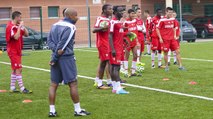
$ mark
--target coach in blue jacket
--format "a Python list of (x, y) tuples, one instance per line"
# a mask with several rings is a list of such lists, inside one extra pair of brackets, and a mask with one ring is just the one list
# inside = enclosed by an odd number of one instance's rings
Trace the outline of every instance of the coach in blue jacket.
[(74, 104), (74, 115), (77, 116), (83, 116), (91, 114), (83, 109), (81, 109), (80, 104), (77, 86), (77, 72), (75, 58), (73, 48), (76, 28), (75, 23), (76, 23), (78, 19), (77, 15), (77, 11), (71, 8), (67, 8), (64, 12), (65, 18), (54, 24), (53, 25), (50, 31), (47, 41), (49, 47), (52, 51), (52, 58), (50, 62), (51, 68), (51, 84), (49, 90), (49, 98), (50, 108), (49, 117), (53, 117), (57, 116), (57, 113), (55, 109), (55, 105), (56, 91), (59, 84), (64, 79), (64, 83), (69, 85), (70, 89), (70, 95)]

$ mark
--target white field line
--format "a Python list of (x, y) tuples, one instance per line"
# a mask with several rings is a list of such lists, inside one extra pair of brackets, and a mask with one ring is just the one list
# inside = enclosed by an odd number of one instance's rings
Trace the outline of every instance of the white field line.
[[(181, 58), (184, 60), (196, 61), (207, 62), (213, 62), (213, 60), (202, 59), (190, 58)], [(99, 51), (91, 50), (77, 49), (74, 50), (89, 52), (97, 52)], [(149, 57), (151, 56), (144, 55), (142, 56)], [(171, 58), (173, 58), (172, 56)]]
[[(177, 95), (183, 96), (196, 98), (206, 100), (213, 101), (213, 98), (212, 98), (201, 96), (196, 95), (188, 94), (177, 92), (170, 91), (161, 89), (147, 87), (145, 86), (141, 86), (132, 84), (124, 83), (126, 84), (122, 84), (124, 85), (136, 88), (139, 88), (148, 90), (160, 92), (165, 93)], [(50, 70), (48, 69), (39, 68), (35, 67), (27, 66), (23, 65), (23, 68), (25, 68), (37, 70), (41, 71), (50, 72)], [(92, 80), (95, 80), (95, 78), (86, 76), (78, 75), (78, 77)], [(1, 65), (2, 64), (10, 65), (10, 63), (6, 62), (1, 62), (0, 60)], [(104, 81), (106, 81), (105, 79)]]

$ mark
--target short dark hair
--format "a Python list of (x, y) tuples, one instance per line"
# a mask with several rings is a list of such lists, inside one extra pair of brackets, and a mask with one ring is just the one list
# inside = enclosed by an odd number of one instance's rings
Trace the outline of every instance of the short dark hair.
[(156, 8), (156, 13), (161, 10), (163, 9), (158, 8), (157, 10)]
[(128, 11), (128, 15), (129, 14), (133, 12), (135, 13), (136, 12), (132, 9), (129, 9)]
[(19, 17), (21, 14), (22, 13), (18, 11), (14, 11), (12, 14), (12, 20), (16, 19), (15, 18), (15, 17)]
[(167, 6), (166, 11), (171, 10), (173, 10), (173, 8), (169, 7), (168, 8)]
[(145, 10), (144, 12), (149, 14), (150, 13), (149, 10)]
[(105, 9), (106, 10), (108, 6), (112, 6), (109, 4), (104, 4), (102, 7), (102, 12), (103, 14)]

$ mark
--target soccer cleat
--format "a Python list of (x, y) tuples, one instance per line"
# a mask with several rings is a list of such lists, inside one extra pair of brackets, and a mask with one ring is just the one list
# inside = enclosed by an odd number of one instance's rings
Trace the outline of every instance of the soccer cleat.
[(21, 93), (28, 94), (32, 93), (32, 91), (25, 88), (22, 92), (21, 90)]
[(105, 90), (111, 88), (103, 85), (100, 86), (97, 86), (97, 89), (101, 89)]
[(56, 117), (57, 116), (57, 112), (49, 112), (49, 117)]
[(86, 116), (91, 114), (92, 113), (88, 112), (84, 109), (83, 108), (80, 112), (76, 112), (75, 110), (74, 115), (75, 116)]
[(131, 74), (130, 77), (133, 77), (138, 75), (135, 73)]
[(165, 67), (165, 71), (168, 72), (169, 71), (169, 67)]
[(106, 85), (109, 87), (113, 87), (111, 83)]
[(151, 68), (154, 69), (155, 67), (155, 65), (152, 65)]
[(21, 92), (15, 88), (15, 89), (8, 91), (11, 93), (16, 93)]
[(116, 94), (129, 94), (129, 92), (121, 88), (121, 89), (116, 91)]
[(165, 68), (165, 66), (161, 65), (159, 66), (157, 67), (159, 68)]
[(182, 71), (186, 70), (185, 67), (182, 66), (182, 67), (177, 68)]
[(172, 63), (175, 65), (177, 65), (177, 62)]

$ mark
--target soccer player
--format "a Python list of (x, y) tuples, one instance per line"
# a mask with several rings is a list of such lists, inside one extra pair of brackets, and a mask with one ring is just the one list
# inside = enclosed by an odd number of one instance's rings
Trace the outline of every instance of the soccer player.
[[(128, 63), (130, 52), (131, 50), (133, 54), (133, 55), (131, 71), (131, 75), (130, 76), (137, 76), (136, 72), (136, 68), (137, 54), (137, 49), (141, 48), (140, 47), (140, 44), (137, 37), (131, 37), (134, 39), (130, 39), (131, 36), (138, 36), (137, 22), (135, 18), (136, 15), (134, 10), (133, 9), (129, 9), (128, 11), (129, 17), (124, 23), (124, 30), (125, 34), (123, 35), (128, 36), (125, 38), (127, 38), (130, 45), (125, 49), (125, 58), (124, 62), (125, 74), (128, 74)], [(124, 76), (128, 76), (129, 75), (126, 75)]]
[(104, 71), (106, 66), (109, 62), (109, 33), (110, 21), (110, 17), (111, 17), (113, 12), (112, 7), (112, 5), (108, 4), (104, 4), (102, 7), (102, 16), (98, 17), (95, 24), (93, 31), (93, 33), (96, 33), (96, 44), (97, 50), (98, 48), (100, 62), (98, 70), (99, 76), (96, 77), (97, 88), (100, 89), (108, 89), (109, 87), (104, 86), (102, 82), (104, 74)]
[(151, 68), (155, 68), (155, 54), (158, 53), (158, 68), (162, 68), (162, 64), (161, 59), (162, 61), (162, 56), (161, 52), (162, 48), (161, 44), (159, 40), (159, 38), (156, 32), (156, 27), (160, 20), (162, 15), (162, 11), (161, 9), (157, 9), (156, 12), (156, 17), (155, 15), (152, 19), (152, 27), (151, 42), (151, 51), (152, 49), (151, 58)]
[(150, 15), (149, 11), (147, 10), (144, 11), (144, 15), (146, 18), (146, 25), (145, 23), (146, 29), (146, 39), (147, 43), (146, 41), (147, 51), (144, 55), (147, 55), (145, 54), (150, 55), (151, 55), (151, 44), (150, 43), (151, 39), (151, 35), (152, 29), (151, 30), (152, 22), (152, 17)]
[(158, 24), (156, 30), (159, 37), (161, 43), (163, 43), (164, 56), (165, 64), (166, 66), (165, 71), (169, 71), (168, 62), (168, 52), (170, 48), (172, 50), (170, 51), (175, 51), (176, 53), (179, 66), (180, 71), (185, 69), (182, 65), (180, 54), (180, 52), (177, 40), (178, 40), (178, 38), (176, 32), (176, 27), (177, 27), (175, 23), (175, 19), (173, 17), (173, 9), (171, 7), (167, 7), (166, 10), (166, 18), (161, 19)]
[(55, 107), (56, 92), (59, 84), (64, 79), (64, 83), (69, 85), (70, 91), (70, 96), (74, 104), (74, 116), (85, 116), (91, 114), (80, 107), (80, 103), (78, 91), (77, 76), (77, 72), (75, 58), (73, 48), (76, 28), (75, 25), (78, 19), (77, 15), (77, 11), (71, 8), (67, 8), (65, 11), (65, 16), (64, 20), (61, 20), (54, 24), (51, 29), (48, 37), (47, 42), (49, 47), (52, 51), (52, 55), (56, 54), (60, 57), (55, 65), (51, 65), (51, 82), (49, 90), (49, 100), (50, 108), (49, 117), (56, 117), (57, 113)]
[[(179, 39), (180, 35), (180, 27), (179, 23), (177, 19), (175, 19), (176, 29), (177, 40), (178, 39)], [(173, 62), (174, 60), (173, 64), (176, 65), (177, 65), (177, 59), (175, 51), (171, 52), (173, 53)], [(168, 65), (170, 65), (171, 51), (172, 50), (169, 50), (168, 55)], [(173, 14), (173, 18), (176, 18), (177, 15), (175, 11)], [(176, 41), (178, 42), (178, 46), (181, 46), (179, 44), (179, 40)]]
[(141, 14), (141, 10), (142, 9), (138, 8), (136, 10), (137, 19), (136, 17), (137, 24), (138, 34), (137, 38), (138, 36), (138, 40), (140, 44), (140, 49), (137, 49), (137, 62), (140, 62), (142, 53), (144, 50), (144, 41), (145, 43), (144, 38), (144, 33), (146, 33), (146, 28), (144, 23), (142, 19), (141, 18), (142, 12)]
[(113, 11), (114, 9), (114, 16), (111, 21), (110, 32), (109, 36), (110, 50), (110, 62), (111, 66), (110, 67), (110, 71), (111, 77), (113, 81), (113, 88), (112, 92), (118, 94), (127, 94), (130, 92), (125, 91), (121, 86), (121, 82), (119, 74), (120, 70), (121, 60), (122, 59), (124, 39), (123, 34), (124, 34), (123, 25), (122, 21), (119, 20), (122, 18), (123, 12), (123, 7), (119, 6), (114, 6)]
[(16, 81), (18, 81), (18, 84), (20, 88), (20, 92), (25, 93), (31, 93), (33, 92), (25, 88), (23, 83), (22, 76), (22, 64), (21, 60), (23, 44), (23, 36), (27, 37), (29, 34), (27, 29), (25, 28), (24, 23), (22, 20), (21, 12), (17, 11), (14, 11), (12, 14), (12, 21), (9, 21), (6, 27), (6, 34), (7, 50), (9, 58), (10, 58), (12, 71), (11, 75), (10, 92), (17, 92), (16, 88), (15, 87)]

